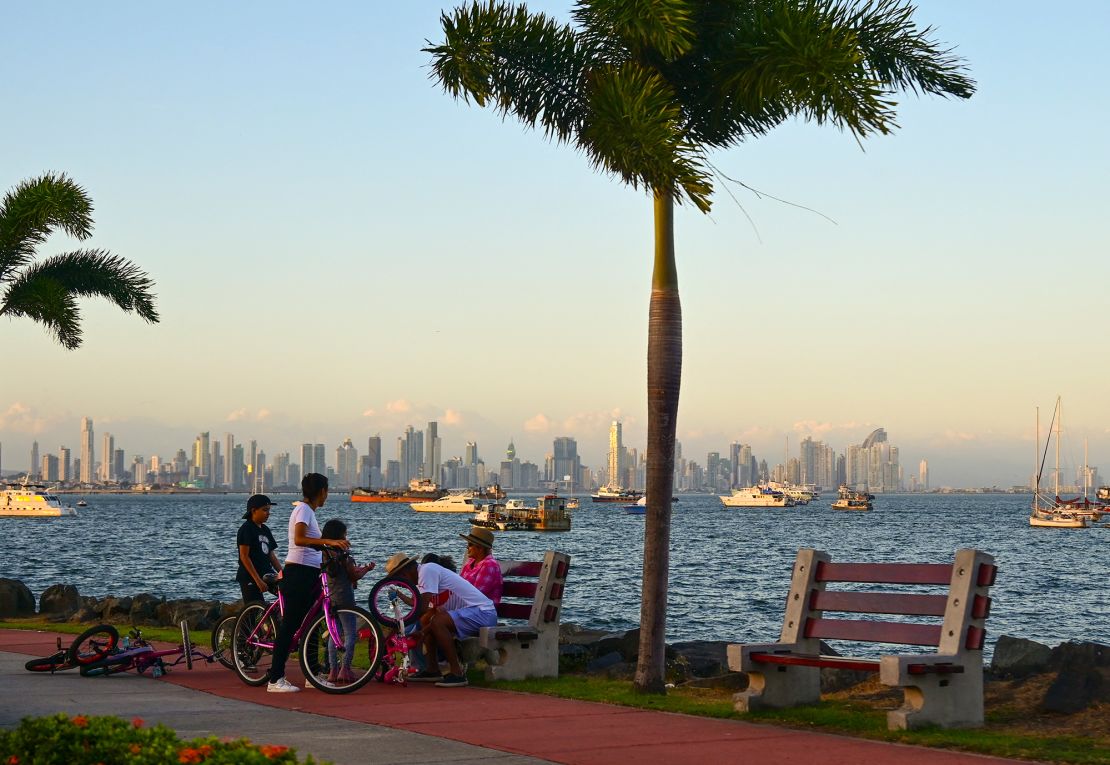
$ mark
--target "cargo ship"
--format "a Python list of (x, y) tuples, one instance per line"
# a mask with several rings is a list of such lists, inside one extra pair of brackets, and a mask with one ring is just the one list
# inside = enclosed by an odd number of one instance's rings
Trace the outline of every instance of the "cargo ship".
[(352, 489), (350, 498), (352, 502), (391, 503), (407, 503), (430, 502), (440, 499), (447, 495), (447, 491), (434, 482), (428, 479), (411, 479), (407, 490), (400, 490), (361, 488)]

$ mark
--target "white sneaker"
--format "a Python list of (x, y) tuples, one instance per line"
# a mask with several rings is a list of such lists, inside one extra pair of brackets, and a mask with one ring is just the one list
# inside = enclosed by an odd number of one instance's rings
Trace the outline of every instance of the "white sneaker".
[[(337, 685), (326, 680), (320, 680), (319, 684), (327, 688), (336, 688)], [(311, 683), (313, 682), (306, 679), (305, 684), (305, 689), (313, 689), (317, 687)]]
[(283, 677), (278, 680), (267, 684), (267, 692), (278, 693), (287, 693), (298, 692), (301, 690)]

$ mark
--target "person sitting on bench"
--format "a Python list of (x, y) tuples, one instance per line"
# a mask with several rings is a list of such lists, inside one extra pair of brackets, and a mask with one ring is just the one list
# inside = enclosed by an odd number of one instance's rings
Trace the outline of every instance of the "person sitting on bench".
[[(428, 668), (408, 678), (418, 682), (434, 682), (441, 687), (462, 687), (468, 684), (455, 645), (455, 638), (463, 639), (476, 636), (482, 627), (494, 627), (497, 622), (496, 604), (471, 584), (455, 573), (435, 563), (419, 564), (416, 559), (399, 552), (389, 558), (386, 564), (386, 574), (415, 584), (430, 609), (421, 620), (424, 636), (424, 648)], [(440, 675), (436, 658), (436, 650), (441, 650), (449, 665), (448, 675)]]

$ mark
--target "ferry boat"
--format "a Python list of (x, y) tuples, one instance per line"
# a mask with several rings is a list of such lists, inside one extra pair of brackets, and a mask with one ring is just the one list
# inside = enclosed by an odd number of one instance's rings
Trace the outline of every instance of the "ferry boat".
[(792, 498), (783, 492), (768, 486), (754, 486), (742, 488), (733, 489), (731, 495), (723, 495), (719, 497), (723, 505), (727, 507), (790, 507), (795, 504)]
[(853, 490), (846, 486), (840, 486), (838, 493), (838, 498), (832, 504), (832, 508), (837, 510), (868, 511), (872, 510), (872, 501), (875, 496), (865, 491), (859, 491)]
[(472, 525), (502, 531), (569, 531), (571, 527), (571, 517), (566, 508), (566, 500), (553, 494), (540, 498), (536, 506), (530, 506), (520, 499), (511, 499), (502, 504), (490, 504), (480, 509), (472, 520)]
[(482, 505), (478, 500), (475, 491), (467, 490), (460, 492), (449, 493), (441, 498), (430, 501), (420, 501), (409, 504), (414, 510), (420, 512), (453, 513), (467, 513), (472, 514), (481, 509)]
[(408, 490), (392, 490), (384, 489), (374, 490), (370, 488), (356, 488), (351, 491), (350, 501), (355, 502), (382, 503), (406, 503), (431, 502), (447, 496), (448, 492), (429, 479), (413, 479), (409, 481)]
[(635, 490), (628, 490), (606, 486), (599, 489), (597, 493), (591, 496), (592, 501), (600, 503), (605, 502), (612, 502), (633, 503), (639, 500), (643, 495), (643, 493)]
[(57, 496), (51, 493), (46, 486), (39, 484), (31, 484), (26, 479), (21, 483), (0, 484), (0, 516), (9, 517), (51, 517), (76, 516), (76, 510), (69, 506), (63, 506)]

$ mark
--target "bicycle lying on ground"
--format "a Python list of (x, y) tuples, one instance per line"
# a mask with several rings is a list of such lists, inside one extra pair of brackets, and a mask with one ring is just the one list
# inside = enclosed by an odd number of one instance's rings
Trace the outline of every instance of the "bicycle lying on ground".
[(25, 663), (26, 670), (36, 672), (55, 672), (82, 667), (96, 662), (111, 654), (119, 643), (119, 633), (112, 625), (102, 624), (93, 627), (82, 633), (66, 648), (62, 648), (62, 638), (57, 638), (57, 652), (47, 657), (33, 659)]
[(192, 643), (187, 622), (181, 621), (180, 626), (182, 640), (180, 644), (168, 649), (158, 650), (142, 637), (141, 630), (132, 629), (121, 650), (109, 653), (95, 660), (80, 664), (79, 671), (82, 676), (105, 676), (133, 669), (144, 675), (149, 668), (153, 677), (159, 677), (171, 668), (184, 662), (187, 668), (192, 669), (194, 661), (203, 661), (209, 663), (217, 661), (216, 655), (203, 653)]
[[(382, 655), (382, 636), (370, 613), (359, 607), (337, 607), (331, 602), (326, 569), (320, 570), (321, 590), (293, 637), (292, 646), (299, 649), (299, 665), (308, 683), (322, 691), (335, 694), (349, 693), (361, 687), (375, 675)], [(273, 650), (281, 617), (285, 610), (280, 580), (276, 583), (277, 599), (267, 604), (254, 603), (247, 606), (236, 619), (231, 641), (231, 651), (235, 670), (244, 683), (255, 687), (268, 682)], [(333, 680), (335, 669), (340, 665), (351, 670), (348, 680)]]

